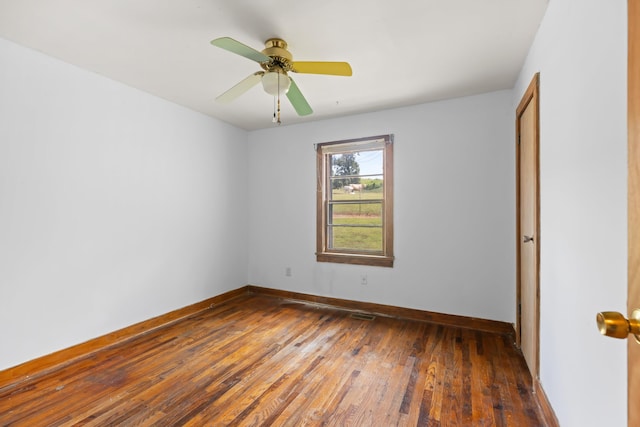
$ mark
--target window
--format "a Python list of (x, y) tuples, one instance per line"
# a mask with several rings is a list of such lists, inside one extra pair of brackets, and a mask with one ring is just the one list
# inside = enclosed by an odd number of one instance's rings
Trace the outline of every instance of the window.
[(392, 189), (393, 139), (392, 134), (361, 139), (324, 143), (316, 145), (318, 182), (317, 199), (317, 261), (393, 267), (393, 196)]

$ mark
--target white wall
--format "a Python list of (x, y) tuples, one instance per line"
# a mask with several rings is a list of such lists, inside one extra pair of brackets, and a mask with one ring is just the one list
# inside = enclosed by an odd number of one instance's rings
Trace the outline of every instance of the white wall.
[[(256, 285), (312, 294), (514, 322), (515, 290), (515, 218), (514, 115), (511, 105), (511, 90), (488, 94), (306, 124), (251, 132), (249, 136), (250, 202), (249, 282)], [(316, 177), (314, 143), (377, 135), (394, 133), (395, 267), (389, 268), (320, 263), (315, 262), (315, 199)], [(368, 286), (360, 285), (360, 274), (368, 274)], [(285, 267), (292, 267), (292, 277), (285, 277)]]
[(0, 370), (247, 284), (246, 194), (238, 189), (247, 189), (247, 132), (0, 39), (0, 347)]
[[(541, 71), (541, 381), (563, 426), (625, 425), (626, 421), (626, 344), (599, 337), (594, 324), (595, 313), (604, 309), (626, 310), (626, 1), (552, 0), (514, 90), (249, 133), (243, 131), (0, 39), (0, 364), (2, 369), (246, 284), (513, 322), (515, 293), (514, 157), (513, 142), (514, 110), (534, 72)], [(395, 136), (395, 267), (390, 269), (315, 262), (315, 143), (394, 132)], [(368, 274), (368, 286), (360, 286), (360, 274)], [(293, 277), (285, 277), (285, 267), (292, 267)]]
[(562, 426), (626, 426), (626, 342), (602, 338), (595, 327), (595, 313), (605, 310), (626, 311), (626, 231), (626, 0), (588, 0), (582, 1), (552, 0), (514, 91), (513, 106), (517, 105), (534, 72), (541, 71), (540, 89), (541, 137), (540, 143), (541, 193), (541, 381)]

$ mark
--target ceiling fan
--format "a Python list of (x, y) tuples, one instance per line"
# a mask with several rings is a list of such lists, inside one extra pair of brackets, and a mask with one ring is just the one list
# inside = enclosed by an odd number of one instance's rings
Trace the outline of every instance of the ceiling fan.
[(252, 74), (216, 98), (217, 102), (226, 103), (231, 102), (261, 81), (266, 92), (277, 98), (278, 105), (277, 110), (277, 116), (274, 108), (274, 122), (280, 123), (280, 95), (285, 93), (298, 115), (303, 116), (311, 114), (313, 111), (293, 79), (287, 74), (288, 72), (345, 76), (352, 76), (351, 66), (346, 62), (325, 62), (293, 61), (292, 55), (287, 49), (287, 44), (284, 40), (277, 38), (268, 39), (265, 43), (265, 48), (260, 52), (229, 37), (223, 37), (212, 40), (211, 44), (259, 63), (263, 70)]

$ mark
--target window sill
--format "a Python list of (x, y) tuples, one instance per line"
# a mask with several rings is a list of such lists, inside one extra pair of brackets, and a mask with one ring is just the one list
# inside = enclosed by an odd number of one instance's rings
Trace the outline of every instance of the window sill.
[(316, 253), (317, 262), (343, 263), (348, 264), (385, 267), (393, 267), (394, 257), (367, 255), (346, 254), (338, 253), (325, 253)]

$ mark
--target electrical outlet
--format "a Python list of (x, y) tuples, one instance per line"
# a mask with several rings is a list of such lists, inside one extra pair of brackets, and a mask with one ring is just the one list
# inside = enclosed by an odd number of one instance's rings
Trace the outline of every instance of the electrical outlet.
[(366, 286), (368, 283), (368, 279), (366, 274), (362, 274), (360, 280), (361, 285)]
[(292, 271), (291, 267), (286, 267), (285, 272), (285, 276), (290, 277), (292, 276)]

